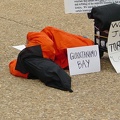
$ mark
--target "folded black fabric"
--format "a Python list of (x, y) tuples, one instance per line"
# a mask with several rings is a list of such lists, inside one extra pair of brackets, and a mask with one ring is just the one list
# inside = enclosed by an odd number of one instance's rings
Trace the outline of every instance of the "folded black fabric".
[(38, 57), (43, 58), (41, 47), (42, 46), (38, 45), (36, 46), (28, 47), (24, 49), (18, 54), (17, 63), (15, 69), (19, 71), (24, 74), (28, 72), (28, 71), (25, 66), (24, 63), (24, 59), (31, 57), (33, 58), (34, 57)]
[(113, 3), (114, 4), (103, 5), (105, 6), (100, 6), (92, 8), (91, 13), (88, 13), (88, 18), (90, 19), (94, 19), (94, 23), (95, 21), (94, 25), (98, 28), (99, 28), (100, 31), (107, 30), (109, 30), (111, 23), (111, 22), (120, 20), (120, 5)]
[(66, 91), (72, 92), (71, 87), (71, 79), (69, 75), (61, 68), (55, 63), (48, 59), (42, 58), (37, 58), (39, 57), (34, 58), (30, 57), (32, 58), (26, 58), (24, 61), (24, 63), (26, 67), (30, 74), (32, 74), (32, 75), (37, 77), (39, 79), (47, 86), (55, 88)]
[(49, 59), (43, 58), (41, 47), (38, 45), (39, 46), (34, 46), (26, 48), (19, 53), (17, 60), (16, 70), (17, 70), (23, 73), (27, 73), (27, 72), (29, 73), (28, 78), (29, 79), (38, 79), (42, 81), (45, 85), (51, 87), (66, 91), (68, 91), (72, 92), (71, 85), (71, 77), (60, 67), (55, 63)]

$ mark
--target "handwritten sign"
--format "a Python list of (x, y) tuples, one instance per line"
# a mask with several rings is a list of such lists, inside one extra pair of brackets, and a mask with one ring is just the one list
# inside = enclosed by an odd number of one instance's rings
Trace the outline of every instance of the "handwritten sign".
[(67, 49), (68, 59), (70, 74), (71, 75), (83, 74), (88, 73), (96, 72), (100, 71), (100, 60), (99, 56), (98, 45), (93, 45), (91, 46), (77, 47), (73, 48), (69, 48)]
[(120, 0), (64, 0), (65, 12), (66, 13), (89, 13), (93, 7), (95, 7), (109, 4), (113, 3), (120, 4)]
[(111, 62), (117, 73), (120, 73), (120, 21), (114, 21), (116, 22), (112, 22), (110, 28), (108, 38), (108, 54)]

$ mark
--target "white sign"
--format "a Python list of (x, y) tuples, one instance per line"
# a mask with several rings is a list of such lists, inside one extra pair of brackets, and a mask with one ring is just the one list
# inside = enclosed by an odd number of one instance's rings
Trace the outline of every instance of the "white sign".
[(108, 38), (108, 54), (111, 62), (117, 73), (120, 73), (120, 21), (115, 21), (117, 22), (112, 22), (110, 28)]
[(98, 45), (93, 45), (91, 46), (77, 47), (73, 48), (69, 48), (67, 49), (68, 59), (69, 67), (70, 75), (84, 74), (86, 73), (99, 72), (100, 70), (100, 59), (99, 54)]
[(66, 13), (89, 13), (93, 7), (95, 7), (109, 4), (113, 3), (120, 4), (120, 0), (64, 0), (65, 12)]
[(12, 47), (17, 49), (21, 51), (22, 50), (27, 46), (24, 45), (20, 45), (16, 46), (12, 46)]

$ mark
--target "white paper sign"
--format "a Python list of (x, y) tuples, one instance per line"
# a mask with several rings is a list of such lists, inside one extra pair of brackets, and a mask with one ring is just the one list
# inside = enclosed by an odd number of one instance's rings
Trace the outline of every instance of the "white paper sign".
[(64, 0), (65, 12), (66, 13), (89, 13), (93, 7), (95, 7), (109, 4), (113, 3), (120, 4), (120, 0)]
[(108, 54), (111, 62), (117, 73), (120, 73), (120, 21), (115, 21), (117, 22), (112, 22), (110, 28), (108, 38)]
[(22, 50), (27, 46), (24, 45), (20, 45), (16, 46), (12, 46), (12, 47), (17, 49), (21, 51)]
[(73, 48), (69, 48), (67, 49), (68, 59), (69, 67), (70, 75), (84, 74), (86, 73), (99, 72), (100, 70), (100, 59), (99, 54), (98, 45), (93, 45), (91, 46), (77, 47)]

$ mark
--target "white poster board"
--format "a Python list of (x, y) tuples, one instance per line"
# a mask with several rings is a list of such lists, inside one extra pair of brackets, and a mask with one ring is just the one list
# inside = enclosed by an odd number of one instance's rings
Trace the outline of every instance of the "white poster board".
[(110, 28), (108, 38), (108, 54), (111, 62), (117, 73), (120, 73), (120, 21), (114, 21), (116, 22), (112, 22)]
[(64, 0), (65, 12), (66, 13), (89, 13), (93, 7), (95, 7), (109, 4), (113, 3), (120, 4), (120, 0)]
[(68, 59), (69, 67), (70, 75), (84, 74), (86, 73), (99, 72), (100, 70), (100, 59), (99, 54), (98, 45), (93, 45), (91, 46), (78, 47), (72, 48), (68, 48), (67, 51)]

